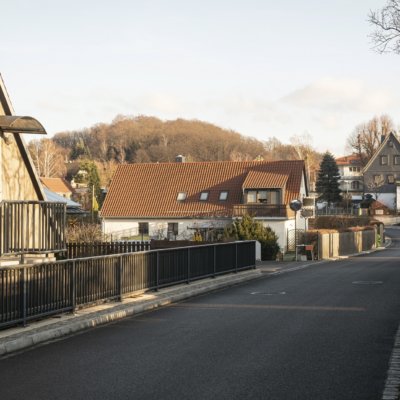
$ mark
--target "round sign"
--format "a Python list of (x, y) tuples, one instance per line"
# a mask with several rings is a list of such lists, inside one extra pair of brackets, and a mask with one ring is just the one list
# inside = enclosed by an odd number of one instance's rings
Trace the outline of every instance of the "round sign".
[(299, 200), (293, 200), (292, 202), (291, 200), (289, 207), (290, 205), (291, 210), (295, 211), (296, 212), (300, 210), (302, 206), (302, 202)]

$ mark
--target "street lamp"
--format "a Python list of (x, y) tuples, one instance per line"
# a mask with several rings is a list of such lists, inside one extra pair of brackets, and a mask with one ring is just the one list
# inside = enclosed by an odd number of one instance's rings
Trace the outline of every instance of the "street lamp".
[(295, 245), (296, 261), (298, 261), (297, 252), (297, 213), (302, 207), (302, 203), (300, 200), (296, 199), (297, 200), (292, 200), (289, 205), (290, 209), (295, 212)]

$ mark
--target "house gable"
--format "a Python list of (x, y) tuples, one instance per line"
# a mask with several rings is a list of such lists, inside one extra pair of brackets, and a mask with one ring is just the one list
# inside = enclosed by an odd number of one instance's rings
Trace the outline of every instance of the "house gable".
[(396, 181), (400, 179), (400, 143), (396, 136), (391, 132), (385, 139), (365, 167), (363, 171), (365, 187), (366, 187), (366, 191), (370, 191), (374, 185), (379, 186), (379, 192), (384, 193), (396, 193)]
[(68, 182), (61, 178), (47, 178), (41, 177), (40, 180), (41, 182), (46, 188), (55, 193), (66, 198), (70, 198), (73, 191), (72, 187), (70, 186)]
[[(1, 185), (0, 200), (45, 200), (43, 191), (34, 167), (22, 137), (17, 133), (5, 133), (0, 139), (0, 155), (1, 161), (0, 179)], [(13, 115), (13, 108), (3, 81), (0, 74), (0, 115), (9, 116)]]

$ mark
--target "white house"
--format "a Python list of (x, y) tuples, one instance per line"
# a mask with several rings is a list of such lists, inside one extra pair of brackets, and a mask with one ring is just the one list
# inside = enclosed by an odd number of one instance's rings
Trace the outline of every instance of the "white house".
[[(292, 200), (307, 197), (308, 189), (304, 161), (297, 161), (189, 162), (130, 164), (120, 165), (113, 178), (101, 211), (103, 234), (113, 234), (115, 238), (129, 237), (141, 234), (150, 238), (190, 239), (201, 234), (204, 240), (219, 235), (227, 224), (247, 213), (259, 220), (266, 226), (270, 227), (279, 235), (279, 243), (282, 249), (286, 249), (287, 231), (295, 228), (295, 214), (288, 206)], [(304, 227), (305, 221), (298, 215), (298, 226)]]

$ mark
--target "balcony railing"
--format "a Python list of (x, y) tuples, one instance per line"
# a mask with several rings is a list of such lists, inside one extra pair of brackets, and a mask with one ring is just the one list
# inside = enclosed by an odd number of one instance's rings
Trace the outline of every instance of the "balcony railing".
[(66, 251), (65, 227), (66, 223), (66, 203), (61, 203), (38, 201), (2, 201), (0, 204), (0, 256), (7, 255), (41, 254), (56, 253)]
[(288, 206), (280, 204), (279, 205), (255, 204), (241, 204), (233, 206), (233, 217), (241, 217), (246, 214), (256, 217), (267, 217), (282, 218), (286, 218), (294, 216), (294, 213)]

